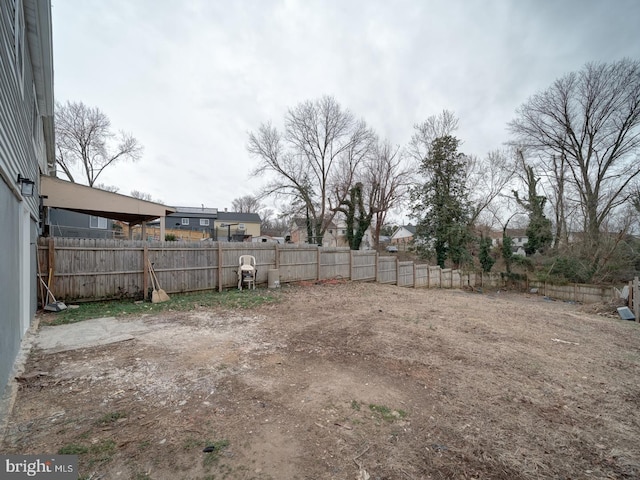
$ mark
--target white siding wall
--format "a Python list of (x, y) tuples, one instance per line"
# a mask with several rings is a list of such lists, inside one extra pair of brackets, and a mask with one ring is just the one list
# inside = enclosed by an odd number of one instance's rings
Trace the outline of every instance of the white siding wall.
[[(39, 176), (41, 171), (45, 173), (47, 163), (43, 122), (40, 118), (31, 57), (35, 53), (44, 54), (31, 42), (41, 34), (47, 36), (49, 43), (51, 35), (50, 22), (45, 32), (38, 32), (38, 23), (28, 22), (44, 11), (45, 27), (50, 19), (50, 0), (0, 0), (0, 200), (0, 229), (1, 233), (0, 266), (2, 277), (0, 293), (0, 304), (2, 308), (0, 319), (0, 393), (7, 382), (23, 335), (30, 324), (35, 310), (34, 295), (36, 282), (34, 257), (33, 253), (39, 215)], [(17, 180), (19, 174), (36, 182), (36, 190), (33, 197), (22, 197)], [(48, 105), (52, 104), (53, 98), (47, 98)]]

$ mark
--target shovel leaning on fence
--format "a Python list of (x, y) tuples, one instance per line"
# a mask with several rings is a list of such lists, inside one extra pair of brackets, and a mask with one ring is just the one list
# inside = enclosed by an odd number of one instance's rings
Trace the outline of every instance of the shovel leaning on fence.
[(170, 298), (166, 292), (161, 288), (157, 277), (153, 268), (153, 265), (149, 259), (148, 266), (149, 274), (153, 288), (152, 293), (151, 299), (152, 303), (159, 303), (168, 301)]

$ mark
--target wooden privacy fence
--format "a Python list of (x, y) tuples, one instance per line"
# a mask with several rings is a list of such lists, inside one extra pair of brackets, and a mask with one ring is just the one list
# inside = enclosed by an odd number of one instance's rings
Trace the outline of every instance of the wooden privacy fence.
[(50, 276), (53, 295), (62, 300), (94, 300), (114, 298), (143, 298), (151, 284), (146, 266), (148, 261), (152, 262), (162, 288), (170, 293), (232, 288), (237, 285), (238, 260), (240, 255), (252, 255), (257, 259), (257, 284), (267, 284), (269, 269), (278, 269), (280, 283), (315, 281), (337, 278), (360, 281), (373, 281), (407, 287), (444, 288), (456, 288), (486, 285), (496, 287), (502, 285), (501, 275), (497, 273), (481, 275), (425, 265), (402, 261), (393, 256), (381, 256), (374, 251), (352, 251), (347, 248), (328, 248), (309, 245), (291, 245), (221, 242), (156, 242), (110, 239), (50, 238), (39, 238), (38, 255), (39, 268), (46, 283)]
[[(62, 300), (95, 300), (115, 298), (144, 298), (151, 284), (146, 266), (148, 261), (152, 262), (162, 288), (170, 293), (185, 292), (231, 288), (237, 285), (237, 268), (240, 255), (252, 255), (257, 259), (257, 284), (267, 284), (270, 269), (277, 269), (280, 282), (317, 281), (336, 278), (358, 281), (372, 281), (405, 287), (426, 288), (454, 288), (477, 287), (500, 288), (505, 285), (501, 273), (479, 273), (448, 269), (400, 260), (394, 256), (381, 256), (374, 251), (352, 251), (347, 248), (328, 248), (309, 245), (291, 245), (221, 242), (156, 242), (107, 239), (88, 239), (49, 237), (38, 240), (38, 263), (43, 280), (50, 284), (55, 297)], [(525, 280), (519, 288), (537, 288), (540, 294), (555, 298), (585, 303), (610, 301), (616, 297), (613, 287), (575, 284), (562, 286)], [(631, 293), (638, 292), (637, 279), (631, 289)], [(636, 310), (640, 293), (636, 293)]]

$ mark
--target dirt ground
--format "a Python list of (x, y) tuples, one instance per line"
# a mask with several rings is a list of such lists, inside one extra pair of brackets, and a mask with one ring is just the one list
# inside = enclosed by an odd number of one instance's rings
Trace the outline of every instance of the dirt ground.
[(282, 302), (244, 311), (201, 309), (144, 318), (153, 328), (134, 339), (100, 347), (49, 354), (33, 351), (1, 448), (4, 453), (80, 453), (81, 479), (445, 479), (454, 478), (529, 479), (616, 479), (640, 477), (640, 325), (596, 315), (577, 305), (546, 300), (539, 296), (500, 292), (482, 294), (458, 291), (410, 289), (375, 284), (343, 283), (282, 288)]

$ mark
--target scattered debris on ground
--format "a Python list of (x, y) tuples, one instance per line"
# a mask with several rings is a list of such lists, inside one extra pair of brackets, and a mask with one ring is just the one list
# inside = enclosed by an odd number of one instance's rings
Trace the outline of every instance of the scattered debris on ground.
[(1, 448), (7, 454), (67, 453), (80, 455), (80, 478), (172, 479), (408, 479), (489, 478), (493, 479), (640, 478), (640, 384), (640, 329), (637, 323), (601, 317), (583, 306), (546, 301), (540, 296), (505, 292), (482, 295), (453, 290), (400, 288), (389, 285), (336, 282), (282, 288), (282, 301), (241, 310), (206, 307), (119, 319), (131, 340), (61, 350), (42, 342), (32, 353), (19, 380), (20, 389)]

